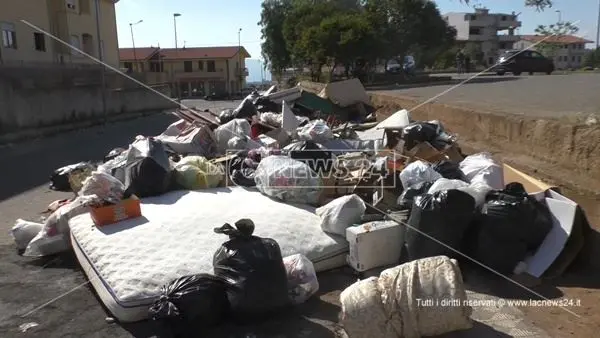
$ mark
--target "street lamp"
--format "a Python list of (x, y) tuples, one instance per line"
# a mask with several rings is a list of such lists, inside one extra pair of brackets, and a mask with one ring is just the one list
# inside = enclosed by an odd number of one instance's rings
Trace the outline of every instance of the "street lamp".
[(137, 59), (135, 43), (134, 38), (133, 26), (139, 24), (143, 22), (143, 20), (140, 20), (134, 23), (129, 23), (130, 27), (132, 43), (134, 56), (134, 62), (136, 68), (137, 66)]
[(175, 48), (177, 51), (177, 29), (176, 18), (182, 15), (179, 13), (174, 13), (173, 15), (174, 21), (174, 25), (175, 43)]
[(241, 34), (242, 28), (239, 28), (238, 33), (238, 58), (239, 86), (240, 93), (242, 89), (242, 72), (241, 65), (242, 67), (241, 56)]
[(596, 43), (596, 48), (599, 48), (600, 46), (600, 0), (599, 2), (598, 16), (597, 25)]
[(554, 12), (558, 13), (558, 22), (561, 23), (562, 21), (562, 12), (559, 10), (557, 10)]

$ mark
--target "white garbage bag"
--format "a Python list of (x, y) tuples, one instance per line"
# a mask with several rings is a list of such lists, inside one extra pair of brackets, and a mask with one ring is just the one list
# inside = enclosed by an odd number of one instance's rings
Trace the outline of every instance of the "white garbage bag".
[(43, 224), (34, 222), (27, 221), (22, 219), (17, 219), (15, 223), (10, 232), (16, 244), (17, 250), (24, 250), (31, 241), (43, 228)]
[(285, 156), (274, 155), (262, 159), (255, 172), (255, 180), (257, 189), (267, 196), (273, 197), (289, 203), (299, 203), (314, 204), (318, 203), (322, 189), (322, 183), (320, 178), (314, 174), (308, 165), (304, 163)]
[(404, 189), (408, 189), (410, 187), (418, 184), (424, 182), (434, 182), (442, 178), (441, 174), (435, 171), (429, 163), (422, 161), (416, 161), (411, 163), (402, 170), (400, 174), (400, 180)]
[(433, 184), (429, 189), (427, 193), (432, 194), (438, 191), (457, 189), (467, 187), (469, 186), (469, 184), (465, 182), (460, 180), (452, 179), (441, 178), (441, 179), (436, 180)]
[(324, 232), (335, 234), (345, 237), (347, 228), (360, 222), (366, 209), (366, 206), (363, 200), (355, 194), (340, 197), (317, 209), (315, 213), (321, 218), (321, 227)]
[(458, 188), (458, 190), (465, 192), (472, 196), (475, 200), (476, 204), (475, 204), (477, 209), (481, 208), (484, 205), (487, 194), (494, 189), (485, 183), (476, 181), (463, 188)]
[(501, 164), (496, 163), (493, 159), (491, 154), (487, 152), (480, 153), (468, 156), (458, 165), (469, 182), (472, 183), (478, 182), (486, 184), (496, 190), (500, 190), (505, 189), (503, 168)]
[(282, 258), (286, 269), (288, 282), (288, 294), (293, 304), (300, 304), (305, 302), (319, 290), (319, 283), (317, 277), (316, 272), (312, 263), (307, 257), (301, 254), (296, 254)]
[(323, 119), (319, 119), (310, 122), (301, 128), (298, 132), (298, 137), (302, 140), (311, 140), (317, 142), (324, 142), (328, 140), (333, 139), (333, 132), (329, 127)]
[(28, 244), (23, 255), (27, 257), (39, 257), (51, 255), (66, 251), (71, 248), (71, 243), (69, 237), (69, 220), (74, 217), (89, 212), (90, 205), (101, 203), (101, 201), (96, 195), (90, 196), (80, 196), (67, 204), (62, 206), (49, 216), (42, 229)]
[(217, 141), (217, 149), (220, 154), (225, 154), (228, 149), (228, 144), (230, 140), (234, 137), (249, 139), (251, 132), (251, 128), (249, 122), (245, 119), (234, 119), (225, 124), (218, 127), (214, 132), (215, 137)]

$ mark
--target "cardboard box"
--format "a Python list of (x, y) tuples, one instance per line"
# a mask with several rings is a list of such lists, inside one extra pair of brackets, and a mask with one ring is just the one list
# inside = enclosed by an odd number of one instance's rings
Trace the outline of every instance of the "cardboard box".
[(418, 160), (426, 161), (431, 163), (435, 163), (444, 160), (449, 160), (453, 162), (460, 162), (464, 159), (461, 155), (456, 145), (449, 145), (445, 150), (441, 151), (432, 146), (429, 142), (422, 142), (407, 152), (407, 156), (411, 157), (411, 162)]
[(142, 215), (140, 201), (135, 195), (129, 198), (121, 201), (117, 204), (92, 208), (90, 212), (94, 224), (98, 227), (116, 223), (128, 219), (139, 217)]

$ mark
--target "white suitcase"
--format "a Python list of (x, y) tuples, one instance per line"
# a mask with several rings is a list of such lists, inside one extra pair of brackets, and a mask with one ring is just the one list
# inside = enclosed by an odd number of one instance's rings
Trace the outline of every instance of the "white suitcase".
[(357, 226), (350, 227), (346, 229), (346, 238), (349, 243), (349, 254), (347, 258), (348, 264), (356, 271), (363, 272), (375, 268), (399, 263), (404, 244), (405, 226), (393, 221), (388, 220), (370, 222)]

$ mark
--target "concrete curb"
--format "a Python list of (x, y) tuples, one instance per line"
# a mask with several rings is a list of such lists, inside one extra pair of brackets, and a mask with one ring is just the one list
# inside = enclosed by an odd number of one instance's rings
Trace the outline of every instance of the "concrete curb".
[(78, 129), (84, 129), (103, 124), (104, 123), (113, 123), (135, 119), (142, 117), (168, 112), (170, 110), (159, 110), (136, 112), (110, 116), (106, 121), (103, 119), (97, 119), (75, 122), (67, 124), (57, 125), (45, 127), (28, 129), (18, 132), (3, 134), (0, 135), (0, 148), (11, 146), (13, 144), (28, 140), (36, 139), (40, 139), (62, 133), (72, 131)]

